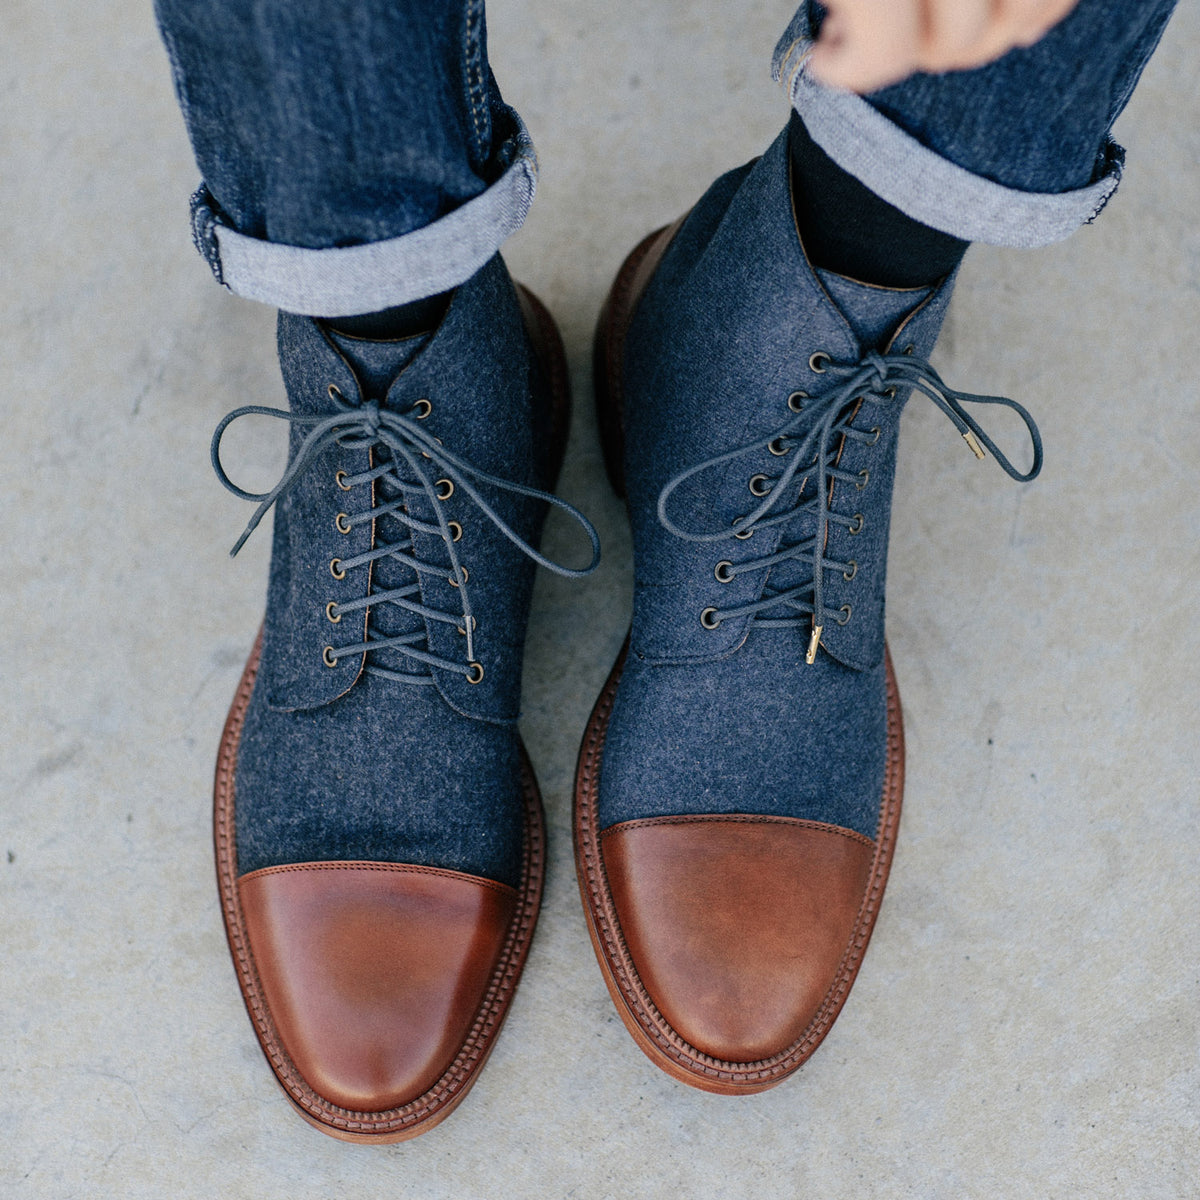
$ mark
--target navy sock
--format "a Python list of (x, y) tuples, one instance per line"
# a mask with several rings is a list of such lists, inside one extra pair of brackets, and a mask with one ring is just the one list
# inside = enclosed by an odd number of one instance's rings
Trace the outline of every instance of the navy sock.
[(788, 128), (795, 215), (808, 257), (814, 267), (826, 269), (862, 282), (890, 288), (917, 288), (940, 280), (958, 265), (970, 244), (918, 222), (871, 192), (857, 179), (842, 169), (813, 141), (799, 116), (794, 111)]
[(452, 294), (445, 293), (373, 313), (333, 318), (323, 322), (335, 343), (350, 363), (367, 395), (382, 399), (395, 376), (423, 349), (444, 315)]
[(448, 305), (452, 292), (445, 292), (437, 295), (372, 313), (332, 318), (326, 323), (335, 331), (371, 340), (391, 340), (433, 331), (440, 321)]

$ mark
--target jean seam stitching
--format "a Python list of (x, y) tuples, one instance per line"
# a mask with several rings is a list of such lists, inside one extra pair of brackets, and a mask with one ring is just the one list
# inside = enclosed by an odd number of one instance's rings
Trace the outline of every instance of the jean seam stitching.
[(485, 111), (485, 103), (482, 66), (482, 48), (478, 32), (481, 23), (482, 9), (478, 0), (468, 0), (465, 38), (468, 96), (472, 119), (476, 154), (482, 161), (486, 150), (481, 119)]

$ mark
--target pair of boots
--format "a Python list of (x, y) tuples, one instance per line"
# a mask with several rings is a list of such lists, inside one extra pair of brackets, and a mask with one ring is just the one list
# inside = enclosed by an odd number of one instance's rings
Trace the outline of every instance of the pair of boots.
[[(674, 1078), (716, 1093), (759, 1092), (793, 1072), (821, 1042), (845, 1002), (875, 921), (894, 846), (904, 773), (900, 704), (882, 633), (887, 536), (900, 409), (914, 391), (934, 401), (981, 457), (986, 446), (1013, 478), (1033, 478), (1042, 456), (1033, 420), (1014, 402), (952, 393), (927, 364), (954, 281), (912, 291), (872, 287), (811, 268), (795, 226), (785, 134), (759, 161), (720, 178), (685, 219), (639, 244), (619, 274), (597, 332), (597, 386), (606, 463), (633, 522), (636, 581), (633, 629), (584, 733), (575, 794), (577, 871), (592, 940), (613, 1001), (638, 1045)], [(551, 317), (494, 259), (455, 293), (436, 331), (394, 343), (356, 340), (312, 319), (280, 314), (278, 343), (290, 404), (290, 466), (271, 494), (245, 497), (276, 511), (267, 615), (226, 725), (216, 775), (215, 836), (224, 918), (243, 994), (266, 1057), (302, 1116), (338, 1138), (385, 1143), (414, 1136), (444, 1118), (466, 1094), (496, 1040), (530, 945), (544, 877), (545, 833), (539, 791), (517, 733), (522, 648), (535, 563), (571, 575), (535, 549), (548, 503), (569, 509), (599, 546), (587, 520), (550, 495), (566, 443), (568, 392), (564, 353)], [(963, 406), (964, 399), (1006, 404), (1024, 418), (1034, 443), (1034, 469), (1019, 475)]]

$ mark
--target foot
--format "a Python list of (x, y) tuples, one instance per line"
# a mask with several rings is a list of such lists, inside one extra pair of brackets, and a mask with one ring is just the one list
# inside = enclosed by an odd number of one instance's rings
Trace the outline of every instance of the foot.
[(617, 1008), (639, 1046), (671, 1076), (713, 1093), (761, 1092), (797, 1070), (827, 1034), (850, 991), (877, 916), (895, 842), (903, 785), (903, 735), (899, 697), (884, 640), (884, 579), (899, 413), (914, 389), (937, 403), (975, 448), (989, 447), (1010, 474), (1020, 477), (927, 363), (947, 305), (953, 279), (919, 290), (880, 289), (812, 269), (793, 221), (785, 137), (761, 159), (718, 180), (684, 221), (645, 240), (624, 264), (602, 318), (596, 347), (600, 420), (613, 481), (627, 496), (634, 536), (635, 598), (631, 636), (591, 717), (581, 754), (576, 789), (576, 864), (597, 956)]
[(538, 789), (517, 732), (521, 658), (535, 561), (551, 566), (535, 549), (548, 501), (564, 448), (568, 399), (562, 346), (549, 315), (530, 294), (515, 289), (498, 257), (457, 291), (435, 332), (394, 343), (362, 343), (312, 319), (280, 314), (278, 347), (290, 404), (291, 449), (288, 470), (273, 493), (253, 497), (230, 485), (219, 462), (220, 438), (230, 421), (260, 408), (241, 409), (224, 419), (214, 438), (214, 464), (226, 485), (260, 504), (249, 529), (276, 504), (267, 615), (226, 724), (215, 782), (215, 828), (219, 882), (227, 931), (247, 1009), (269, 1063), (300, 1114), (326, 1132), (351, 1141), (386, 1142), (411, 1138), (445, 1118), (472, 1086), (506, 1015), (528, 950), (541, 898), (545, 832)]

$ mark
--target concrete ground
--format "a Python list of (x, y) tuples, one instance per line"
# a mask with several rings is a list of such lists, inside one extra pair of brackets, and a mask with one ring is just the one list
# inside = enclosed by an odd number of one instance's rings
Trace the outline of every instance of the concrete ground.
[[(1101, 222), (1048, 251), (971, 250), (936, 363), (961, 388), (1015, 395), (1035, 411), (1046, 439), (1046, 471), (1026, 488), (972, 458), (928, 405), (906, 414), (891, 553), (890, 638), (908, 720), (907, 805), (889, 893), (857, 987), (824, 1047), (786, 1084), (753, 1099), (710, 1097), (673, 1082), (643, 1059), (614, 1013), (592, 956), (574, 881), (569, 841), (570, 786), (578, 739), (629, 618), (630, 558), (626, 519), (604, 484), (590, 408), (590, 327), (614, 270), (633, 241), (692, 202), (718, 172), (761, 151), (787, 115), (766, 66), (789, 0), (674, 0), (648, 5), (496, 0), (491, 20), (495, 69), (538, 142), (544, 172), (533, 216), (505, 253), (563, 323), (579, 404), (563, 492), (595, 517), (606, 546), (602, 571), (585, 584), (542, 578), (529, 643), (524, 729), (545, 793), (553, 837), (546, 905), (522, 987), (493, 1058), (465, 1105), (419, 1141), (374, 1150), (333, 1142), (296, 1118), (259, 1053), (228, 960), (210, 859), (210, 783), (219, 729), (260, 616), (269, 537), (258, 535), (234, 563), (226, 555), (249, 513), (214, 481), (206, 461), (211, 428), (234, 405), (280, 402), (270, 310), (220, 292), (190, 248), (185, 203), (196, 177), (147, 0), (6, 0), (0, 112), (0, 344), (7, 429), (0, 443), (3, 653), (0, 897), (0, 1194), (6, 1197), (668, 1197), (1172, 1198), (1200, 1196), (1197, 802), (1200, 797), (1200, 514), (1196, 339), (1200, 302), (1200, 6), (1184, 3), (1116, 132), (1129, 149), (1128, 177)], [(244, 466), (264, 479), (279, 465), (279, 444), (243, 444)]]

